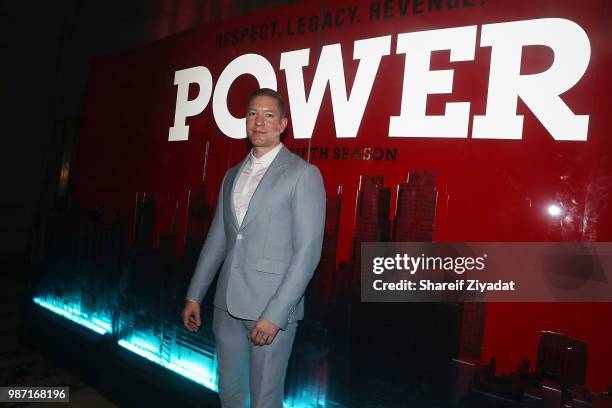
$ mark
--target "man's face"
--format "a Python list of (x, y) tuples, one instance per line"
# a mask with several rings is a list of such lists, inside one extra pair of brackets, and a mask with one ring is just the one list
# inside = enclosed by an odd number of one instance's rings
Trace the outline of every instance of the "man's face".
[(279, 109), (278, 102), (272, 97), (264, 95), (265, 96), (258, 96), (252, 99), (247, 109), (246, 122), (247, 135), (252, 145), (256, 147), (270, 148), (275, 146), (280, 143), (280, 136), (287, 126), (287, 117), (282, 117)]

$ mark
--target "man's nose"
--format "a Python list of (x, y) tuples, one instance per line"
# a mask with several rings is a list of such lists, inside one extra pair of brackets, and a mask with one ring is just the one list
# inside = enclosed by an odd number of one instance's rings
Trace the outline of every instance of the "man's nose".
[(257, 125), (263, 125), (264, 123), (264, 115), (259, 113), (257, 113), (255, 119), (256, 126)]

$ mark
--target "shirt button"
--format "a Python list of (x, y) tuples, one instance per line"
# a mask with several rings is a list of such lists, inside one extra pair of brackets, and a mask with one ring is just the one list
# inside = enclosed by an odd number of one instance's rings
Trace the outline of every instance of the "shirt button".
[(238, 233), (236, 238), (238, 239), (236, 240), (241, 240), (243, 237), (241, 233)]

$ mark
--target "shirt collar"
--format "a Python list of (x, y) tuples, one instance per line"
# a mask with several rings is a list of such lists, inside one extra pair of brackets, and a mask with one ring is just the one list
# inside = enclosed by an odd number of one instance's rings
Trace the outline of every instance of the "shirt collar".
[(254, 152), (254, 147), (250, 153), (250, 158), (252, 165), (256, 165), (264, 167), (268, 167), (276, 157), (279, 152), (284, 145), (280, 142), (279, 144), (259, 158), (255, 157)]

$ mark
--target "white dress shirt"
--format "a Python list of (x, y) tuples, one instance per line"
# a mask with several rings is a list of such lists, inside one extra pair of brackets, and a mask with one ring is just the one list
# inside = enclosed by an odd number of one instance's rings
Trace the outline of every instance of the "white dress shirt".
[(236, 213), (238, 224), (241, 225), (249, 206), (250, 201), (257, 187), (270, 165), (281, 149), (283, 145), (281, 143), (259, 158), (254, 156), (254, 149), (251, 150), (248, 161), (243, 167), (241, 172), (237, 179), (233, 193), (233, 201)]

